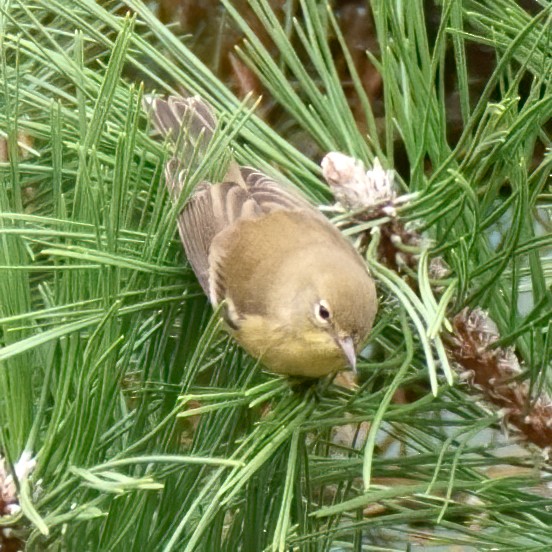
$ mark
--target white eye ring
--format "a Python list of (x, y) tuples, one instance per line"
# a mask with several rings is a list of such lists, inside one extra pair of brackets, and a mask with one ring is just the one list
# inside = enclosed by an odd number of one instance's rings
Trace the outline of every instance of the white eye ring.
[(315, 316), (318, 322), (322, 325), (329, 325), (331, 318), (331, 312), (329, 306), (327, 302), (321, 299), (315, 306)]

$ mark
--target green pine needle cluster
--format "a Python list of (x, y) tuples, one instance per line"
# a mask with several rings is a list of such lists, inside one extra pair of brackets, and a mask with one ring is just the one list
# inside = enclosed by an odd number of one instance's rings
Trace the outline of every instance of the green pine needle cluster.
[[(435, 39), (429, 42), (422, 0), (370, 0), (381, 53), (371, 57), (384, 85), (384, 119), (377, 121), (331, 6), (314, 0), (299, 0), (300, 18), (279, 21), (267, 0), (249, 0), (249, 4), (279, 54), (276, 60), (231, 0), (222, 0), (230, 20), (245, 36), (237, 52), (293, 123), (323, 152), (340, 151), (369, 163), (377, 156), (386, 168), (394, 168), (398, 141), (404, 146), (411, 173), (398, 179), (403, 192), (417, 192), (414, 200), (399, 209), (400, 218), (424, 236), (414, 292), (404, 279), (378, 262), (373, 244), (366, 258), (378, 280), (382, 301), (371, 343), (372, 356), (359, 363), (362, 377), (359, 389), (345, 389), (325, 380), (308, 388), (267, 373), (226, 337), (185, 260), (176, 233), (176, 216), (186, 197), (174, 205), (164, 185), (165, 145), (152, 137), (142, 105), (144, 95), (177, 93), (183, 88), (210, 101), (220, 115), (221, 129), (188, 182), (217, 179), (231, 146), (238, 161), (290, 182), (319, 204), (330, 200), (319, 166), (253, 113), (253, 101), (240, 102), (140, 0), (98, 3), (92, 0), (5, 0), (0, 2), (0, 136), (6, 148), (0, 169), (0, 453), (12, 468), (25, 450), (37, 459), (36, 469), (16, 483), (20, 512), (0, 519), (31, 550), (135, 551), (402, 550), (421, 542), (426, 550), (548, 550), (552, 546), (550, 468), (540, 450), (520, 447), (497, 431), (505, 415), (479, 400), (476, 390), (453, 379), (443, 335), (449, 318), (466, 306), (484, 308), (499, 327), (502, 347), (514, 347), (532, 394), (550, 393), (552, 291), (551, 216), (552, 5), (546, 0), (533, 18), (512, 0), (440, 0), (441, 19)], [(480, 43), (494, 50), (497, 65), (480, 97), (471, 96), (465, 46)], [(463, 131), (454, 145), (447, 138), (446, 53), (452, 50)], [(338, 42), (365, 120), (355, 121), (329, 47), (330, 37)], [(436, 282), (428, 270), (429, 258), (444, 258), (451, 274)], [(366, 228), (348, 229), (353, 237)]]

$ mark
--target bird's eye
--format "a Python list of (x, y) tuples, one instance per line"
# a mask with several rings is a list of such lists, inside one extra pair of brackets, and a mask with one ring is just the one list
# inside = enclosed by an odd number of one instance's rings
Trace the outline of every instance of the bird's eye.
[(315, 313), (317, 318), (322, 324), (326, 324), (330, 321), (331, 317), (331, 313), (329, 307), (325, 301), (320, 301), (315, 308)]

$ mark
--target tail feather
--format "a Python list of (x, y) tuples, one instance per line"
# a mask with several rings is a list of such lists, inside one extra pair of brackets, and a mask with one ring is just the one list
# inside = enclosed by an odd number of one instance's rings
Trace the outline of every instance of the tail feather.
[(176, 199), (181, 195), (187, 175), (195, 169), (203, 158), (217, 126), (217, 119), (211, 107), (200, 98), (196, 96), (187, 98), (171, 96), (166, 99), (147, 96), (144, 101), (145, 108), (149, 114), (156, 132), (171, 143), (173, 156), (167, 163), (165, 169), (166, 184), (172, 196)]
[(201, 135), (206, 144), (211, 139), (217, 125), (217, 119), (211, 107), (198, 96), (184, 98), (182, 97), (170, 96), (167, 100), (155, 97), (146, 97), (145, 102), (147, 111), (151, 114), (151, 119), (157, 132), (164, 137), (171, 138), (173, 142), (177, 142), (182, 133), (185, 132), (189, 141), (196, 141)]

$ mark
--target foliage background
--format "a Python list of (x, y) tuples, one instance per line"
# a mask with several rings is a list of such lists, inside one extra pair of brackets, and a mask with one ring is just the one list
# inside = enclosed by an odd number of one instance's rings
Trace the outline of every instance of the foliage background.
[[(283, 115), (272, 127), (255, 115), (167, 28), (139, 0), (98, 4), (90, 0), (15, 1), (0, 2), (0, 128), (6, 140), (0, 190), (0, 435), (2, 452), (10, 466), (27, 450), (37, 457), (37, 469), (17, 483), (21, 514), (2, 519), (31, 550), (399, 550), (457, 545), (459, 550), (547, 550), (552, 542), (548, 462), (540, 450), (514, 445), (520, 436), (502, 437), (497, 429), (505, 419), (466, 384), (447, 385), (442, 338), (429, 339), (425, 329), (438, 328), (465, 306), (486, 308), (502, 334), (501, 346), (514, 346), (533, 397), (550, 392), (550, 114), (552, 110), (550, 2), (541, 0), (532, 15), (512, 0), (445, 0), (437, 5), (437, 32), (430, 38), (421, 0), (369, 1), (380, 52), (370, 59), (384, 86), (379, 118), (374, 111), (332, 7), (312, 0), (286, 4), (279, 18), (266, 0), (249, 0), (254, 26), (230, 0), (223, 1), (227, 23), (244, 34), (238, 53)], [(381, 307), (369, 354), (361, 364), (361, 387), (351, 390), (325, 382), (306, 389), (264, 372), (225, 337), (184, 260), (174, 231), (178, 205), (171, 205), (161, 177), (166, 148), (151, 138), (140, 102), (146, 92), (175, 93), (182, 87), (211, 101), (224, 121), (206, 161), (198, 166), (189, 184), (217, 176), (230, 143), (238, 160), (292, 182), (319, 204), (330, 198), (320, 176), (319, 154), (336, 149), (370, 163), (377, 154), (387, 168), (400, 167), (399, 186), (418, 195), (399, 215), (427, 237), (425, 258), (442, 256), (451, 268), (451, 277), (432, 282), (424, 262), (414, 274), (420, 297), (397, 275), (384, 273), (373, 254), (368, 261), (380, 277)], [(496, 67), (479, 95), (472, 92), (466, 50), (473, 42), (487, 46), (496, 58)], [(461, 121), (459, 135), (450, 136), (450, 86), (444, 77), (451, 73)], [(350, 78), (346, 94), (342, 85), (344, 69)], [(428, 382), (431, 374), (438, 393), (433, 397)], [(451, 290), (444, 302), (440, 288)], [(366, 228), (351, 228), (352, 237)]]

